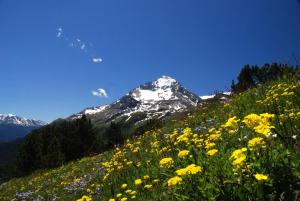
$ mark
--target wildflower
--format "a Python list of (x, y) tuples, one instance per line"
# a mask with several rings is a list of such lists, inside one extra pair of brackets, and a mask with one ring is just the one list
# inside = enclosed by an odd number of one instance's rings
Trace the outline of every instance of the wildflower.
[(260, 174), (258, 174), (258, 173), (253, 176), (259, 181), (263, 180), (267, 180), (268, 179), (268, 175)]
[(246, 116), (242, 122), (246, 124), (249, 128), (253, 128), (257, 126), (258, 126), (258, 125), (261, 120), (262, 119), (258, 116), (260, 115), (254, 114), (250, 114)]
[(214, 149), (207, 151), (207, 154), (210, 156), (216, 155), (218, 152), (218, 150), (217, 149)]
[(178, 153), (178, 157), (181, 159), (184, 159), (189, 153), (189, 151), (187, 150), (183, 150)]
[(150, 178), (150, 176), (148, 175), (146, 175), (142, 178), (146, 180)]
[(178, 176), (176, 176), (171, 178), (167, 181), (167, 185), (170, 186), (174, 186), (178, 184), (181, 184), (182, 182), (182, 178)]
[(112, 198), (110, 199), (108, 200), (110, 201), (114, 201), (116, 200)]
[(176, 170), (176, 174), (180, 176), (183, 176), (192, 174), (196, 174), (202, 172), (202, 167), (198, 166), (194, 165), (196, 164), (192, 164), (188, 166), (185, 168), (181, 168), (183, 169)]
[(122, 201), (127, 201), (129, 199), (125, 197), (120, 200)]
[(219, 133), (216, 133), (209, 135), (208, 140), (211, 141), (215, 141), (221, 139), (221, 134)]
[(217, 144), (207, 141), (204, 143), (206, 144), (205, 147), (207, 149), (209, 149), (215, 146)]
[(267, 136), (271, 131), (272, 128), (274, 128), (274, 126), (272, 126), (265, 124), (261, 124), (254, 128), (254, 130), (258, 133), (263, 134)]
[(251, 149), (258, 146), (262, 145), (266, 144), (265, 143), (264, 139), (260, 137), (255, 137), (257, 138), (254, 138), (248, 141), (248, 147)]
[(133, 191), (129, 189), (124, 192), (128, 194), (129, 194)]
[(122, 193), (120, 193), (115, 196), (118, 198), (122, 196)]
[(135, 181), (135, 185), (137, 185), (137, 186), (142, 184), (142, 180), (140, 179), (136, 179)]
[(165, 158), (161, 159), (159, 163), (160, 165), (160, 167), (167, 168), (168, 168), (172, 167), (174, 163), (173, 159), (169, 157), (170, 158)]
[(235, 131), (237, 130), (239, 126), (238, 127), (238, 122), (241, 120), (237, 119), (237, 117), (235, 116), (230, 118), (229, 118), (227, 122), (222, 126), (225, 128), (230, 132), (231, 131)]
[(230, 158), (234, 159), (233, 160), (232, 165), (236, 168), (234, 169), (239, 168), (244, 165), (244, 163), (246, 159), (246, 155), (247, 154), (243, 153), (247, 151), (247, 148), (240, 148), (242, 149), (238, 149), (236, 150), (232, 153)]
[(153, 186), (150, 184), (148, 184), (143, 187), (146, 189), (151, 189)]
[(255, 130), (255, 132), (268, 136), (271, 131), (272, 127), (273, 128), (275, 127), (271, 125), (270, 120), (274, 118), (275, 116), (274, 114), (264, 113), (259, 115), (255, 114), (250, 114), (245, 117), (243, 121), (248, 127)]
[(92, 200), (89, 196), (83, 195), (82, 198), (76, 200), (79, 201), (92, 201)]
[(136, 195), (138, 193), (135, 191), (133, 191), (129, 194), (132, 195)]

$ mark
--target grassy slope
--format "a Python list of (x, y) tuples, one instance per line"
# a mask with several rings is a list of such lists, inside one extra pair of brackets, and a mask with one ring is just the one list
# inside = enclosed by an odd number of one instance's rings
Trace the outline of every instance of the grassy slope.
[[(69, 163), (59, 168), (52, 170), (39, 171), (27, 177), (12, 180), (0, 187), (0, 200), (10, 200), (14, 198), (29, 200), (39, 199), (52, 200), (76, 200), (85, 195), (95, 200), (108, 200), (112, 198), (116, 200), (201, 200), (257, 200), (295, 200), (300, 189), (300, 153), (299, 149), (300, 97), (300, 84), (296, 81), (269, 83), (235, 97), (230, 104), (213, 103), (202, 106), (192, 115), (183, 120), (178, 121), (174, 120), (161, 130), (147, 132), (143, 135), (129, 141), (123, 146), (96, 156)], [(252, 113), (261, 114), (268, 112), (276, 116), (262, 123), (266, 126), (275, 126), (271, 130), (271, 135), (262, 134), (242, 122), (245, 116)], [(191, 164), (195, 164), (196, 168), (185, 172), (184, 176), (179, 177), (183, 180), (176, 184), (178, 180), (176, 170), (184, 168)], [(235, 159), (231, 156), (234, 151), (242, 148), (248, 148), (238, 154), (239, 164), (234, 164)], [(263, 140), (254, 147), (249, 147), (249, 140), (259, 137)], [(169, 163), (163, 168), (159, 161), (164, 158), (172, 158), (173, 163)], [(188, 156), (180, 158), (177, 153), (182, 150), (189, 150)], [(265, 175), (267, 179), (259, 180), (254, 176), (258, 173)], [(215, 148), (218, 152), (211, 156), (206, 152)], [(168, 179), (176, 177), (174, 185), (168, 185)], [(226, 124), (229, 118), (235, 116), (241, 121), (231, 121)], [(141, 179), (142, 184), (136, 185), (135, 179)], [(121, 184), (127, 184), (127, 188), (122, 188)]]

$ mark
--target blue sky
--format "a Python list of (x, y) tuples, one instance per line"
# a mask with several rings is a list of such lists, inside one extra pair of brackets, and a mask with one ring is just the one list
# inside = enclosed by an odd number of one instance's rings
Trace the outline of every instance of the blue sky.
[[(235, 78), (244, 64), (260, 64), (275, 62), (294, 63), (293, 54), (300, 58), (300, 3), (296, 0), (253, 0), (249, 1), (233, 0), (125, 0), (80, 0), (76, 1), (62, 0), (34, 1), (0, 0), (0, 74), (1, 78), (0, 93), (0, 113), (11, 113), (26, 117), (49, 121), (78, 112), (87, 107), (110, 103), (120, 97), (139, 84), (156, 79), (162, 75), (168, 75), (175, 78), (187, 88), (200, 95), (208, 94), (216, 90), (226, 90), (230, 85), (231, 80)], [(93, 96), (92, 91), (101, 88), (105, 89), (108, 97)], [(97, 63), (93, 62), (92, 58), (100, 58)]]

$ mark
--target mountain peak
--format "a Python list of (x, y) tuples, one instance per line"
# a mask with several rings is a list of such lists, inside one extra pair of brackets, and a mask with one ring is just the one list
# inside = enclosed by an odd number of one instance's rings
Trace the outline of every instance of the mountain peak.
[(178, 83), (176, 80), (169, 76), (166, 76), (164, 75), (162, 76), (155, 81), (154, 80), (154, 84), (158, 87), (161, 87), (170, 86), (174, 84), (174, 83)]
[(125, 119), (125, 122), (130, 121), (135, 123), (154, 118), (163, 118), (173, 113), (187, 109), (185, 108), (196, 106), (202, 101), (197, 95), (189, 91), (183, 87), (174, 78), (164, 75), (153, 81), (143, 84), (133, 89), (123, 97), (109, 105), (95, 107), (86, 109), (81, 112), (71, 116), (70, 119), (78, 118), (84, 115), (88, 115), (95, 123), (106, 123), (112, 121), (120, 121)]
[(173, 89), (173, 86), (176, 86), (180, 84), (174, 79), (169, 76), (167, 76), (163, 75), (163, 76), (152, 82), (149, 82), (138, 87), (132, 90), (129, 94), (129, 95), (137, 101), (142, 102), (151, 102), (156, 101), (167, 100), (176, 99), (175, 94), (174, 96), (175, 89)]

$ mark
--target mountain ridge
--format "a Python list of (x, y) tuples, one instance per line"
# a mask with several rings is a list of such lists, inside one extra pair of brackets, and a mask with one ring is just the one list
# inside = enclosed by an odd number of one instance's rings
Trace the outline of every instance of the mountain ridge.
[(47, 125), (47, 123), (40, 120), (29, 119), (21, 117), (16, 115), (10, 114), (0, 114), (0, 142), (6, 142), (17, 139), (17, 138), (21, 138), (28, 134), (28, 133), (34, 129)]

